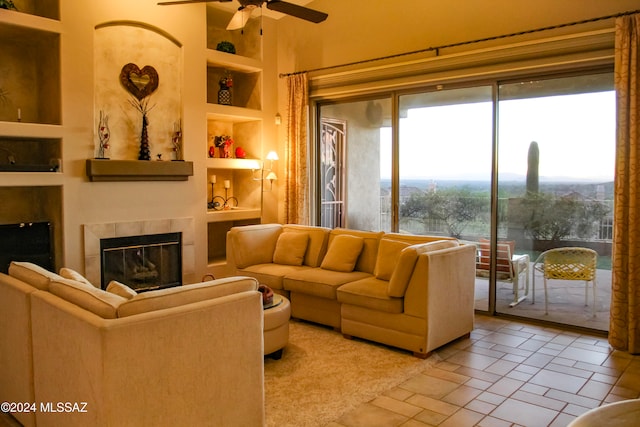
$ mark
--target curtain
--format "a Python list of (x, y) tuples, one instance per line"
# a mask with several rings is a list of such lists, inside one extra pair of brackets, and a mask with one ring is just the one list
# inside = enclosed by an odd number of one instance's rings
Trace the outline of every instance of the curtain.
[(614, 230), (612, 264), (612, 294), (611, 298), (609, 343), (616, 349), (633, 353), (640, 353), (640, 245), (638, 241), (640, 237), (640, 131), (638, 127), (640, 123), (640, 61), (638, 47), (640, 40), (640, 15), (637, 14), (616, 19), (615, 52), (615, 85), (617, 102), (616, 150), (614, 214)]
[(287, 140), (285, 152), (285, 169), (284, 222), (288, 224), (309, 224), (309, 218), (308, 161), (307, 123), (308, 111), (308, 75), (304, 73), (287, 76), (288, 102), (288, 119)]

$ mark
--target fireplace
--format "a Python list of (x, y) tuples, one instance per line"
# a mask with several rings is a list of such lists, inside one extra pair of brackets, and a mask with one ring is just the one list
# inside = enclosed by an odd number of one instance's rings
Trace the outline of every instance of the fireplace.
[(104, 290), (113, 279), (122, 283), (139, 292), (182, 285), (182, 232), (177, 232), (119, 237), (100, 239), (101, 266), (101, 285)]

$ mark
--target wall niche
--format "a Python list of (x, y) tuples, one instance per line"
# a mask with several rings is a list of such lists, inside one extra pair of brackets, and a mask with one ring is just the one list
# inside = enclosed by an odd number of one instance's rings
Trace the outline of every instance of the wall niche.
[(108, 116), (108, 124), (110, 132), (108, 158), (120, 160), (137, 160), (140, 149), (140, 141), (142, 129), (142, 114), (138, 108), (139, 102), (120, 82), (121, 69), (128, 63), (136, 64), (140, 70), (148, 65), (154, 68), (158, 75), (158, 88), (143, 100), (147, 103), (148, 135), (151, 159), (156, 160), (160, 154), (162, 160), (172, 160), (173, 154), (172, 137), (177, 124), (181, 123), (182, 101), (182, 47), (180, 43), (161, 29), (139, 22), (117, 22), (104, 23), (96, 27), (94, 43), (95, 70), (94, 143), (96, 157), (98, 150), (98, 141), (97, 130), (101, 111)]

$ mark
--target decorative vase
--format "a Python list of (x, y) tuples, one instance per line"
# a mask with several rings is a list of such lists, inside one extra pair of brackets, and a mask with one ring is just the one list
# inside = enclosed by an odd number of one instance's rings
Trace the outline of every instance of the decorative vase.
[(140, 144), (140, 148), (138, 160), (150, 160), (151, 157), (150, 152), (148, 134), (147, 128), (148, 124), (148, 120), (146, 114), (143, 114), (141, 138)]
[(221, 87), (218, 93), (218, 103), (221, 105), (232, 105), (231, 96), (231, 90), (225, 87), (223, 88)]
[(110, 132), (108, 124), (108, 116), (101, 109), (100, 114), (100, 118), (98, 128), (99, 146), (97, 159), (108, 159), (106, 151), (109, 147)]

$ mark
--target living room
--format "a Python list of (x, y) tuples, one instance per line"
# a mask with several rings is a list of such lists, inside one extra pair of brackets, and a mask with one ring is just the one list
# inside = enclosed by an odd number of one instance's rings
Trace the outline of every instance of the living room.
[[(111, 235), (117, 227), (126, 235), (165, 229), (182, 231), (182, 283), (201, 282), (206, 275), (225, 276), (225, 232), (235, 223), (286, 223), (287, 129), (289, 123), (286, 81), (279, 75), (312, 69), (312, 100), (345, 98), (355, 94), (331, 88), (331, 79), (340, 79), (340, 72), (359, 67), (331, 68), (414, 51), (580, 21), (637, 9), (636, 0), (610, 2), (573, 0), (560, 5), (551, 0), (521, 5), (508, 0), (470, 1), (455, 5), (411, 0), (392, 7), (381, 0), (340, 2), (321, 0), (295, 2), (329, 14), (327, 21), (315, 24), (265, 10), (262, 18), (257, 11), (245, 29), (228, 32), (223, 28), (238, 7), (238, 2), (160, 6), (154, 1), (13, 0), (18, 12), (0, 10), (0, 26), (5, 38), (16, 42), (2, 56), (7, 77), (0, 81), (0, 165), (11, 163), (9, 157), (14, 156), (18, 163), (55, 164), (55, 172), (0, 172), (1, 224), (48, 222), (52, 224), (54, 270), (64, 266), (86, 273), (96, 271), (97, 256), (91, 252), (96, 236)], [(160, 86), (148, 105), (150, 160), (138, 160), (142, 119), (138, 106), (119, 79), (122, 68), (130, 62), (142, 68), (147, 65), (157, 68)], [(188, 171), (177, 180), (172, 170), (158, 179), (140, 178), (138, 170), (124, 180), (102, 179), (90, 173), (87, 166), (117, 161), (184, 163)], [(455, 47), (448, 54), (613, 28), (612, 19), (489, 41), (483, 44)], [(220, 166), (220, 152), (208, 153), (215, 135), (234, 133), (234, 149), (240, 147), (246, 152), (246, 161), (232, 167)], [(235, 101), (242, 102), (241, 111), (222, 112), (216, 107), (220, 70), (232, 69)], [(109, 115), (110, 138), (106, 155), (110, 160), (99, 159), (101, 115)], [(217, 43), (231, 39), (239, 55), (250, 58), (228, 61), (217, 54)], [(236, 197), (240, 209), (208, 208), (216, 197)], [(171, 143), (179, 126), (180, 158)], [(406, 61), (401, 57), (380, 61), (385, 64)], [(368, 92), (366, 82), (358, 85), (359, 94)], [(270, 151), (278, 154), (278, 160), (266, 160)], [(13, 77), (21, 70), (29, 70), (26, 77)], [(266, 180), (269, 171), (279, 179)]]

